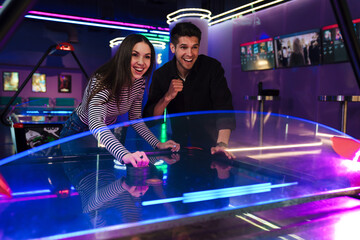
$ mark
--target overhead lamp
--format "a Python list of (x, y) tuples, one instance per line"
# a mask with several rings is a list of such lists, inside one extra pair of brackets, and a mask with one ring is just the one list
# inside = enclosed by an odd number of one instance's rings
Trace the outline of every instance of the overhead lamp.
[[(125, 38), (126, 37), (120, 37), (110, 40), (110, 42), (109, 46), (112, 48), (116, 46), (120, 45)], [(167, 48), (166, 47), (166, 43), (161, 41), (155, 40), (150, 40), (149, 38), (149, 40), (155, 48), (157, 47), (163, 49)]]
[(197, 8), (183, 8), (185, 9), (180, 9), (167, 15), (167, 23), (169, 24), (178, 20), (185, 17), (197, 17), (201, 19), (206, 19), (210, 20), (211, 18), (211, 11), (205, 9)]

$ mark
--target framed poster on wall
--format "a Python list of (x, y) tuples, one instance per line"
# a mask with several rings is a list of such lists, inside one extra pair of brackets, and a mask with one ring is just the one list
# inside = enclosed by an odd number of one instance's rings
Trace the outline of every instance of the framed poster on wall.
[(6, 91), (16, 91), (18, 90), (19, 82), (19, 73), (17, 72), (3, 72), (3, 90)]
[(58, 78), (58, 92), (63, 93), (71, 93), (71, 75), (66, 75), (60, 74)]
[(32, 91), (35, 92), (46, 92), (46, 74), (34, 73), (32, 77)]

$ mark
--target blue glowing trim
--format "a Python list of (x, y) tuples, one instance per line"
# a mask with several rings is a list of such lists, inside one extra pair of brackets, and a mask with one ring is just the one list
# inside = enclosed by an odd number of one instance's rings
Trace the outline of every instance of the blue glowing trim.
[(56, 145), (64, 143), (70, 141), (86, 136), (91, 135), (91, 132), (89, 131), (85, 132), (80, 133), (70, 136), (54, 141), (44, 144), (34, 148), (30, 149), (0, 160), (0, 166), (4, 165), (5, 164), (16, 160), (21, 158), (48, 148), (56, 146)]
[(41, 112), (37, 111), (34, 111), (28, 110), (27, 109), (26, 114), (38, 114)]
[(171, 198), (161, 199), (149, 201), (142, 202), (142, 205), (145, 206), (160, 204), (165, 203), (175, 202), (184, 200), (184, 197), (174, 197), (176, 198)]
[(189, 193), (184, 193), (182, 197), (154, 200), (141, 202), (144, 207), (145, 206), (172, 202), (179, 201), (183, 201), (183, 203), (187, 203), (203, 201), (211, 200), (230, 197), (239, 196), (256, 193), (267, 192), (271, 191), (272, 187), (273, 188), (285, 187), (299, 184), (297, 182), (287, 183), (273, 185), (270, 183), (255, 184), (251, 185), (243, 186), (228, 188), (211, 190), (201, 191)]
[[(61, 139), (48, 143), (26, 151), (17, 154), (0, 160), (0, 166), (20, 158), (24, 157), (29, 154), (35, 153), (37, 152), (56, 145), (79, 138), (84, 136), (91, 135), (90, 131), (81, 133)], [(239, 110), (234, 111), (226, 110), (217, 111), (202, 111), (188, 112), (172, 114), (168, 114), (168, 118), (176, 117), (197, 115), (214, 114), (231, 113), (236, 114), (243, 113), (241, 114), (249, 113), (249, 111), (237, 111)], [(347, 135), (340, 131), (318, 123), (308, 120), (291, 116), (272, 113), (271, 116), (276, 116), (300, 121), (323, 127), (337, 133), (337, 134), (348, 137), (355, 140), (355, 141), (360, 142), (349, 135)], [(118, 127), (126, 126), (144, 122), (156, 120), (163, 119), (163, 116), (157, 116), (141, 119), (124, 122), (107, 126), (108, 129), (112, 129)]]
[(51, 191), (47, 189), (43, 190), (38, 190), (23, 192), (19, 192), (13, 193), (10, 195), (15, 196), (28, 195), (39, 194), (46, 193), (50, 193)]
[(170, 35), (170, 33), (168, 32), (154, 30), (150, 30), (151, 33), (161, 34), (166, 35)]
[(58, 110), (56, 111), (50, 111), (50, 113), (55, 114), (70, 114), (74, 111), (67, 111), (63, 110), (63, 111)]
[(242, 195), (261, 192), (268, 191), (272, 190), (271, 189), (271, 183), (264, 183), (262, 184), (258, 184), (228, 188), (211, 190), (210, 190), (188, 193), (183, 194), (184, 198), (184, 203), (201, 201), (229, 197)]
[(57, 18), (47, 17), (31, 15), (27, 14), (29, 15), (25, 15), (26, 18), (36, 19), (50, 21), (67, 23), (74, 24), (90, 26), (108, 28), (117, 29), (133, 31), (142, 32), (148, 32), (148, 30), (137, 28), (126, 27), (113, 25), (87, 22), (73, 20), (69, 20)]

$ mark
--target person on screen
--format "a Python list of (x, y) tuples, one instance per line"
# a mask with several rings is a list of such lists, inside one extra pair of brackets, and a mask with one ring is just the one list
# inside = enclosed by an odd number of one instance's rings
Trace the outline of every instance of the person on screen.
[(305, 64), (303, 52), (303, 49), (299, 38), (295, 38), (293, 42), (293, 50), (290, 57), (290, 66), (302, 66)]
[(283, 67), (287, 67), (288, 65), (288, 51), (285, 45), (282, 49), (282, 63)]
[[(147, 38), (139, 34), (131, 34), (125, 38), (113, 58), (96, 70), (92, 75), (87, 85), (82, 101), (65, 123), (60, 135), (61, 138), (81, 132), (90, 130), (94, 136), (120, 163), (131, 164), (135, 167), (148, 166), (149, 160), (144, 152), (138, 151), (131, 153), (125, 148), (109, 129), (107, 126), (114, 123), (119, 115), (129, 113), (129, 120), (136, 120), (142, 118), (142, 101), (146, 82), (145, 78), (151, 74), (152, 68), (154, 66), (155, 56), (154, 48)], [(179, 144), (171, 140), (162, 143), (155, 137), (142, 121), (132, 125), (132, 126), (140, 136), (144, 138), (153, 148), (164, 149), (171, 148), (173, 152), (181, 149)]]
[[(224, 74), (224, 70), (221, 65), (216, 59), (203, 55), (199, 55), (199, 51), (201, 36), (201, 30), (191, 22), (182, 22), (175, 25), (170, 34), (171, 41), (170, 48), (174, 55), (173, 59), (154, 72), (147, 102), (144, 109), (144, 116), (156, 116), (163, 115), (165, 107), (170, 114), (176, 113), (213, 110), (233, 110), (232, 96), (227, 84)], [(188, 120), (180, 122), (171, 121), (174, 140), (179, 141), (181, 145), (189, 146), (190, 145), (209, 149), (212, 153), (225, 152), (230, 159), (234, 156), (225, 150), (228, 145), (231, 132), (235, 127), (235, 119), (232, 115), (222, 119), (205, 119), (209, 121), (204, 121), (194, 116), (188, 116)]]
[(335, 40), (342, 41), (342, 36), (340, 31), (337, 27), (336, 31)]
[(331, 41), (331, 34), (330, 30), (326, 30), (324, 33), (324, 40), (327, 41)]
[(310, 44), (309, 49), (309, 54), (310, 64), (312, 65), (316, 65), (320, 63), (320, 48), (319, 43), (317, 39), (313, 39)]

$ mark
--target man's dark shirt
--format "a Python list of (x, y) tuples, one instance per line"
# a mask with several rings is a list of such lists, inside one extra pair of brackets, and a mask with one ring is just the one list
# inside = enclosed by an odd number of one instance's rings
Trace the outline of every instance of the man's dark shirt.
[[(183, 90), (167, 105), (167, 110), (168, 114), (187, 112), (215, 110), (233, 110), (232, 100), (232, 96), (224, 76), (224, 71), (220, 63), (216, 59), (203, 55), (199, 55), (197, 60), (185, 80)], [(180, 141), (180, 144), (185, 144), (177, 136), (183, 135), (187, 132), (191, 132), (191, 139), (196, 140), (197, 146), (201, 140), (205, 141), (210, 140), (207, 145), (215, 145), (219, 129), (235, 129), (235, 119), (232, 117), (207, 116), (204, 123), (204, 117), (200, 118), (192, 116), (186, 118), (189, 121), (183, 121), (171, 122), (174, 135), (173, 139)], [(143, 117), (148, 117), (153, 116), (154, 107), (166, 93), (168, 91), (171, 81), (176, 78), (179, 78), (176, 65), (176, 57), (154, 72), (147, 102), (143, 112)], [(191, 144), (194, 145), (194, 140)]]

